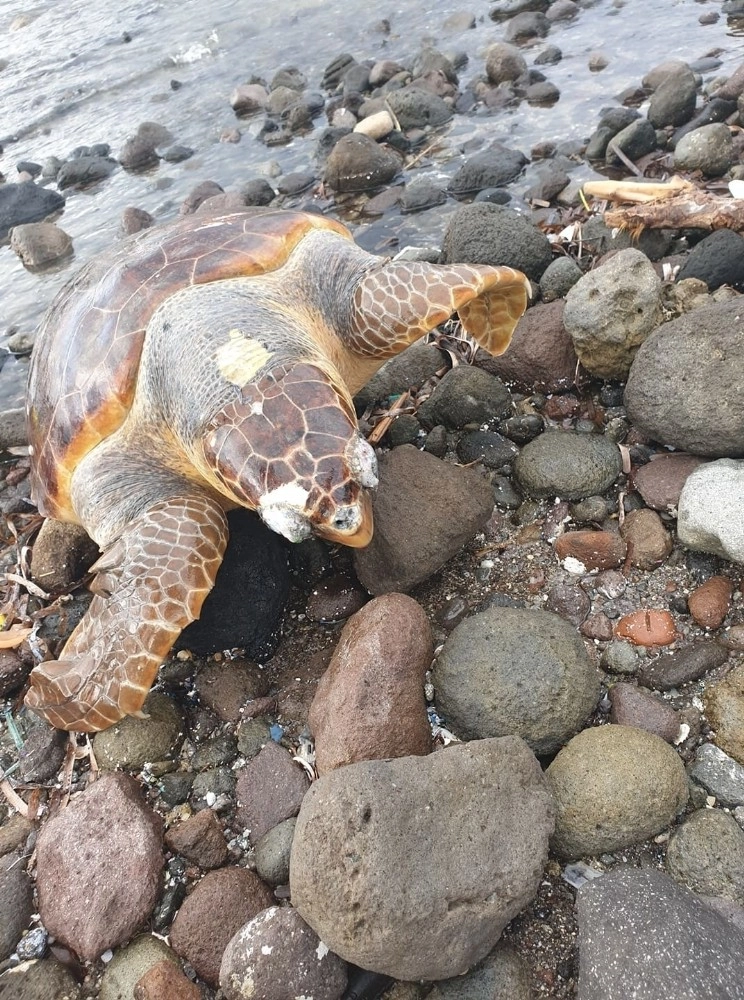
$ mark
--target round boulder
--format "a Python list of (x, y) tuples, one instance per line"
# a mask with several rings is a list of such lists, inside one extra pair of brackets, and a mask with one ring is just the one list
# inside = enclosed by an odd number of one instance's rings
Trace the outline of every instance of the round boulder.
[(495, 607), (467, 619), (457, 626), (447, 639), (434, 667), (434, 681), (438, 708), (458, 735), (467, 740), (510, 735), (521, 736), (538, 755), (554, 753), (579, 730), (595, 707), (599, 696), (599, 678), (575, 629), (556, 614), (547, 611), (502, 607)]
[(744, 395), (741, 391), (741, 373), (744, 369), (744, 314), (740, 298), (704, 307), (661, 326), (650, 335), (636, 355), (626, 384), (625, 403), (629, 419), (646, 436), (666, 445), (698, 455), (735, 458), (744, 456)]
[(744, 833), (734, 817), (718, 809), (702, 809), (692, 814), (674, 833), (669, 842), (666, 859), (667, 869), (674, 878), (699, 894), (725, 897), (744, 906)]
[(657, 834), (671, 823), (688, 798), (688, 785), (684, 766), (677, 752), (659, 737), (637, 728), (610, 724), (582, 731), (559, 753), (547, 770), (557, 807), (556, 829), (551, 844), (553, 851), (562, 858), (590, 857), (631, 846)]
[(430, 756), (359, 762), (330, 772), (315, 782), (307, 793), (297, 823), (290, 864), (290, 883), (293, 906), (333, 952), (361, 967), (403, 980), (440, 979), (461, 975), (490, 952), (507, 923), (535, 897), (547, 856), (547, 841), (553, 825), (552, 802), (538, 762), (522, 740), (510, 737), (450, 746)]
[(591, 374), (604, 378), (625, 378), (638, 348), (662, 320), (661, 281), (648, 258), (638, 250), (628, 248), (620, 251), (604, 264), (580, 278), (567, 294), (563, 320), (581, 363)]
[(497, 265), (507, 265), (522, 271), (532, 280), (538, 282), (552, 260), (552, 251), (546, 236), (537, 229), (523, 216), (512, 209), (486, 202), (477, 202), (460, 208), (451, 216), (444, 237), (442, 249), (443, 262)]
[(525, 493), (536, 498), (560, 497), (567, 500), (576, 500), (605, 493), (623, 469), (621, 455), (616, 444), (608, 438), (600, 435), (579, 434), (568, 431), (551, 431), (540, 435), (524, 446), (516, 460), (514, 470), (520, 486)]

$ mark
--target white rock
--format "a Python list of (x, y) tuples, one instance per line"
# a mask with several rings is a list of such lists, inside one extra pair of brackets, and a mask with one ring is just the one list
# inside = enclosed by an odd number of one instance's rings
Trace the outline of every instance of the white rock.
[(699, 467), (689, 476), (683, 488), (678, 505), (678, 535), (683, 544), (694, 550), (713, 553), (736, 562), (744, 563), (744, 524), (741, 513), (744, 508), (744, 460), (721, 459)]

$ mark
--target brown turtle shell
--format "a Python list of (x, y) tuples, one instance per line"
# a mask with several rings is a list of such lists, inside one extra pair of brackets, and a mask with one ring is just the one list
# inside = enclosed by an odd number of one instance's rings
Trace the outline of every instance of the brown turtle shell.
[(346, 227), (323, 216), (283, 211), (245, 212), (202, 220), (186, 219), (164, 230), (148, 230), (85, 266), (60, 292), (42, 321), (30, 367), (28, 395), (28, 426), (34, 458), (32, 465), (32, 495), (43, 515), (74, 520), (69, 496), (71, 476), (82, 458), (123, 424), (133, 399), (146, 327), (152, 314), (164, 300), (185, 286), (262, 273), (279, 268), (306, 233), (314, 229), (331, 230), (352, 239)]

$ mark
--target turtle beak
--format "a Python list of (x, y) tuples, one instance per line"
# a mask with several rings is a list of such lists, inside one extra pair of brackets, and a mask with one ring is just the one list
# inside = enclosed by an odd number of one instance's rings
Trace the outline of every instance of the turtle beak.
[(337, 508), (332, 518), (327, 522), (315, 525), (315, 531), (317, 535), (327, 541), (355, 548), (361, 548), (367, 546), (372, 539), (373, 531), (373, 523), (372, 506), (370, 498), (365, 492), (361, 492), (357, 500), (354, 504)]

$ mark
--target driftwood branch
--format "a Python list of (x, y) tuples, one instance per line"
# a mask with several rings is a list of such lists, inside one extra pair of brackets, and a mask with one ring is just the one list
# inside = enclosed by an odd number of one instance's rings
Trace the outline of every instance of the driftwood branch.
[(631, 206), (616, 207), (605, 212), (604, 219), (608, 226), (630, 231), (635, 235), (647, 228), (685, 228), (716, 229), (727, 228), (744, 233), (744, 199), (721, 196), (696, 188), (693, 184), (680, 178), (673, 178), (669, 183), (657, 183), (600, 181), (587, 183), (584, 188), (587, 194), (609, 200), (636, 203)]

